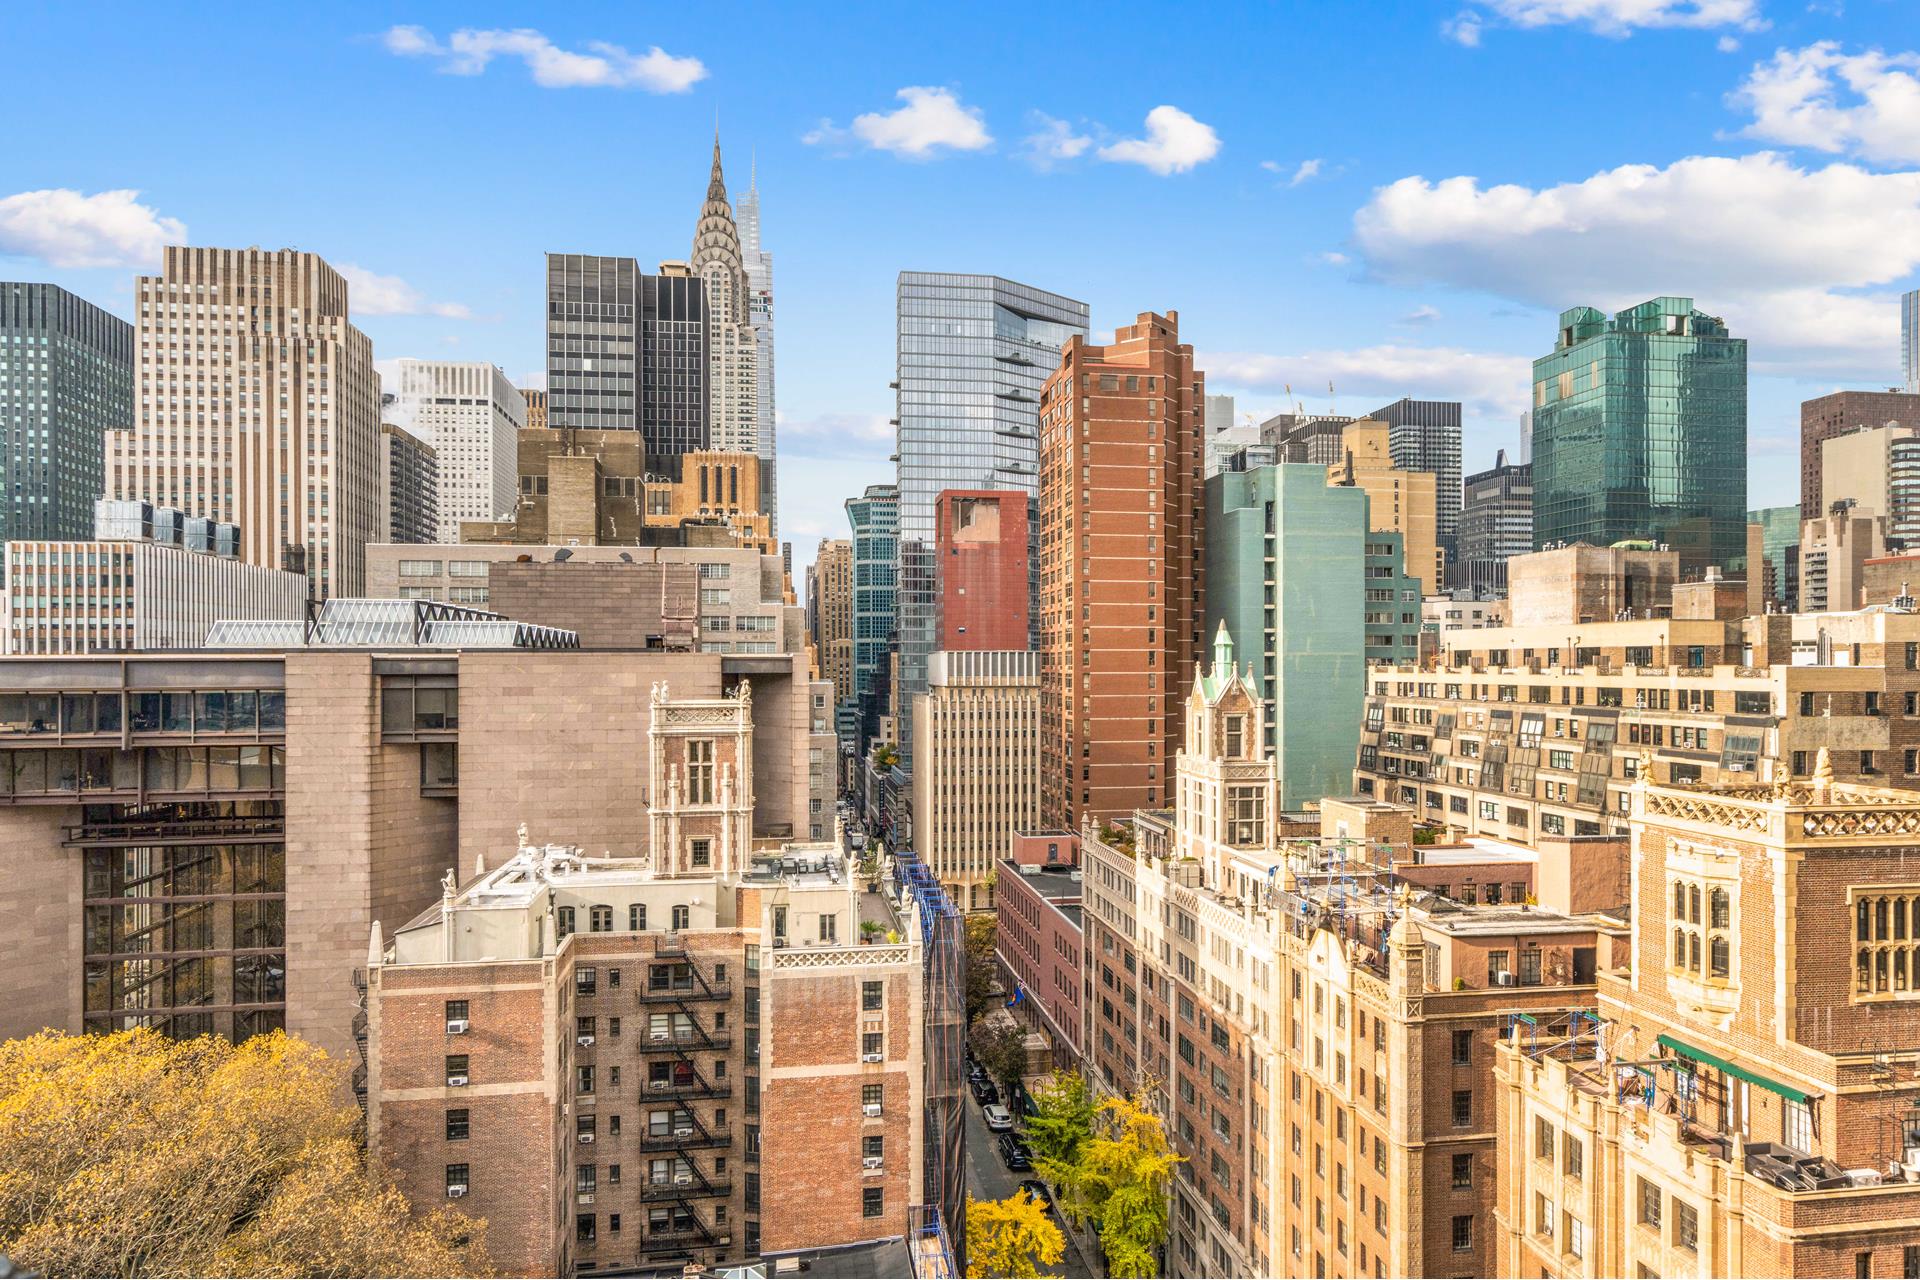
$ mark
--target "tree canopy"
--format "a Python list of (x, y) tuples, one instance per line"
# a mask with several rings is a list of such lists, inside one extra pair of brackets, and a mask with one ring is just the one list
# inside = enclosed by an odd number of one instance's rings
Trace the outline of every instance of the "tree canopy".
[(1090, 1138), (1096, 1106), (1085, 1078), (1077, 1071), (1058, 1072), (1032, 1094), (1036, 1112), (1027, 1119), (1026, 1138), (1034, 1153), (1036, 1170), (1049, 1181), (1060, 1182), (1067, 1169), (1078, 1161), (1085, 1142)]
[(235, 1045), (212, 1036), (180, 1043), (145, 1030), (105, 1035), (72, 1036), (51, 1032), (0, 1044), (0, 1251), (24, 1271), (52, 1276), (248, 1275), (273, 1277), (486, 1276), (493, 1273), (482, 1243), (484, 1223), (444, 1209), (415, 1218), (401, 1193), (368, 1170), (356, 1136), (359, 1110), (341, 1100), (339, 1068), (314, 1046), (277, 1032)]
[(968, 915), (964, 922), (965, 974), (967, 1017), (970, 1025), (992, 1006), (999, 988), (996, 973), (996, 923), (993, 915)]
[(1025, 1031), (1009, 1017), (989, 1017), (975, 1022), (969, 1033), (968, 1042), (973, 1056), (999, 1084), (1010, 1088), (1022, 1079), (1026, 1065)]
[(1045, 1205), (1021, 1190), (1005, 1200), (983, 1201), (969, 1198), (966, 1213), (968, 1277), (1006, 1277), (1028, 1280), (1041, 1275), (1040, 1267), (1056, 1265), (1064, 1256), (1065, 1238), (1048, 1214)]
[(1074, 1161), (1053, 1171), (1062, 1207), (1078, 1220), (1097, 1220), (1109, 1277), (1149, 1277), (1157, 1274), (1156, 1251), (1165, 1240), (1167, 1225), (1167, 1195), (1174, 1166), (1185, 1159), (1170, 1149), (1161, 1120), (1137, 1098), (1104, 1098), (1093, 1113), (1089, 1134)]

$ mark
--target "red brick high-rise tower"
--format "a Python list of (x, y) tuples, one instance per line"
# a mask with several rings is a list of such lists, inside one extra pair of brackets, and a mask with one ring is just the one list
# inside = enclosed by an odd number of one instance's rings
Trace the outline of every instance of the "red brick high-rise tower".
[(936, 575), (939, 585), (939, 650), (1025, 650), (1030, 647), (1028, 494), (1012, 490), (944, 490), (936, 498)]
[(1042, 657), (1041, 749), (1043, 825), (1077, 828), (1087, 815), (1105, 820), (1171, 804), (1174, 757), (1181, 744), (1180, 700), (1201, 642), (1204, 612), (1201, 562), (1204, 378), (1194, 367), (1192, 347), (1178, 341), (1177, 314), (1148, 312), (1102, 347), (1073, 338), (1042, 392), (1039, 515), (1039, 644)]

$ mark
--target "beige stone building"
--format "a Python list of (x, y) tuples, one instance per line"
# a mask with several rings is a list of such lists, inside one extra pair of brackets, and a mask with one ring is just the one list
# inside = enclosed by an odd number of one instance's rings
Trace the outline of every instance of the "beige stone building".
[(925, 1020), (920, 917), (887, 895), (865, 891), (838, 845), (764, 840), (753, 833), (758, 706), (741, 684), (731, 696), (683, 697), (655, 684), (644, 761), (646, 842), (601, 853), (519, 839), (515, 853), (485, 864), (385, 939), (376, 927), (368, 975), (369, 1142), (417, 1207), (450, 1202), (488, 1219), (496, 1260), (512, 1274), (559, 1275), (728, 1263), (902, 1236), (924, 1189)]
[(369, 340), (350, 322), (347, 282), (317, 254), (290, 250), (167, 247), (160, 276), (137, 277), (136, 421), (108, 434), (105, 483), (108, 498), (138, 499), (241, 526), (241, 558), (253, 565), (308, 572), (319, 598), (364, 594), (364, 546), (380, 537), (380, 389)]
[(1674, 585), (1679, 575), (1679, 552), (1643, 546), (1600, 547), (1585, 543), (1575, 543), (1508, 559), (1509, 616), (1514, 627), (1581, 625), (1664, 616), (1671, 610)]
[(1920, 793), (1835, 782), (1822, 759), (1811, 778), (1681, 788), (1643, 781), (1633, 788), (1632, 953), (1598, 975), (1598, 1016), (1510, 1028), (1495, 1050), (1499, 1133), (1496, 1274), (1504, 1276), (1899, 1276), (1920, 1269), (1920, 1019), (1913, 973), (1915, 889), (1901, 865), (1920, 851)]
[(1029, 651), (935, 651), (928, 657), (928, 692), (917, 697), (914, 713), (913, 846), (957, 906), (970, 912), (994, 910), (994, 868), (1010, 851), (1015, 833), (1036, 826), (1039, 812), (1039, 656)]
[(1612, 924), (1523, 907), (1468, 907), (1438, 896), (1397, 893), (1388, 877), (1411, 838), (1411, 815), (1394, 805), (1330, 800), (1318, 818), (1277, 812), (1278, 770), (1262, 745), (1260, 699), (1220, 636), (1211, 668), (1192, 683), (1171, 813), (1137, 813), (1119, 840), (1084, 830), (1086, 1041), (1093, 1078), (1108, 1092), (1147, 1088), (1179, 1153), (1166, 1271), (1183, 1277), (1485, 1275), (1493, 1239), (1484, 1213), (1493, 1184), (1493, 1114), (1486, 1104), (1494, 1041), (1506, 1013), (1562, 1011), (1591, 1004), (1596, 954)]
[(1391, 429), (1387, 423), (1368, 419), (1345, 424), (1341, 434), (1342, 458), (1328, 468), (1329, 484), (1361, 488), (1369, 495), (1369, 529), (1403, 534), (1406, 575), (1420, 580), (1422, 596), (1437, 593), (1444, 584), (1444, 552), (1438, 541), (1436, 479), (1433, 473), (1403, 470), (1395, 467), (1390, 446)]
[(851, 541), (823, 539), (809, 570), (806, 606), (810, 636), (819, 670), (834, 684), (836, 706), (853, 698), (853, 570)]
[(1795, 608), (1803, 612), (1849, 611), (1870, 602), (1862, 600), (1868, 562), (1887, 555), (1888, 520), (1859, 507), (1848, 507), (1803, 521), (1799, 553), (1799, 590)]

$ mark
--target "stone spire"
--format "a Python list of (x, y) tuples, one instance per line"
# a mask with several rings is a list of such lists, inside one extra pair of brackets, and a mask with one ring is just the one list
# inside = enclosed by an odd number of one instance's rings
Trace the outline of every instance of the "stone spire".
[(1235, 673), (1234, 645), (1224, 617), (1218, 626), (1213, 644), (1214, 652), (1214, 665), (1213, 674), (1216, 680), (1223, 681), (1231, 678)]
[(726, 191), (719, 138), (716, 131), (708, 190), (697, 225), (690, 262), (691, 269), (698, 274), (706, 263), (718, 259), (734, 272), (742, 271), (742, 256), (738, 232)]

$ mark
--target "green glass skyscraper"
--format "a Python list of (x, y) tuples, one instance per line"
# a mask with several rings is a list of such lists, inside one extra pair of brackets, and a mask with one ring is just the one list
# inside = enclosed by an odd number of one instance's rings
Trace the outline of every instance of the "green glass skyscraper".
[(1666, 543), (1680, 554), (1683, 572), (1714, 565), (1744, 569), (1746, 507), (1746, 342), (1729, 336), (1723, 321), (1694, 309), (1692, 298), (1661, 296), (1608, 317), (1591, 306), (1562, 312), (1555, 350), (1534, 362), (1533, 437), (1535, 547), (1581, 540), (1603, 547), (1626, 539)]
[(92, 537), (94, 501), (104, 494), (104, 432), (133, 425), (134, 330), (130, 324), (61, 288), (48, 284), (0, 282), (0, 477), (5, 497), (0, 499), (0, 542), (16, 539), (80, 540)]

